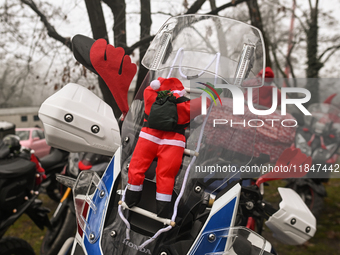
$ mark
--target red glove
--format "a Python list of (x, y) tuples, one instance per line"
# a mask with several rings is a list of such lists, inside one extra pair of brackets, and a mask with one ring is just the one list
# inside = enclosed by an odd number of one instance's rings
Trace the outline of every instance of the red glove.
[[(123, 48), (119, 47), (117, 48), (107, 43), (105, 39), (97, 39), (92, 46), (90, 52), (90, 59), (93, 66), (98, 73), (103, 79), (110, 90), (118, 106), (122, 112), (124, 117), (129, 110), (127, 96), (129, 87), (135, 74), (137, 70), (137, 66), (133, 63), (128, 55), (124, 56), (125, 52)], [(119, 72), (122, 63), (122, 71), (120, 75)]]

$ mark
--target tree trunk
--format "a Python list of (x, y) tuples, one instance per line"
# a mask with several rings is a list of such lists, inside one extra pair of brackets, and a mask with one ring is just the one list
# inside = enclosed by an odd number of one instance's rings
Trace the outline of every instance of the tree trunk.
[(263, 28), (262, 20), (261, 15), (258, 4), (257, 0), (249, 0), (246, 2), (248, 7), (251, 24), (252, 25), (258, 28), (262, 33), (264, 41), (265, 46), (266, 62), (266, 66), (268, 67), (272, 67), (272, 64), (270, 56), (269, 46), (269, 42), (267, 38), (266, 34)]
[(306, 33), (307, 37), (307, 67), (306, 74), (308, 81), (306, 87), (310, 92), (312, 96), (311, 100), (307, 103), (310, 104), (319, 102), (319, 83), (317, 78), (319, 78), (319, 72), (323, 65), (320, 61), (318, 57), (318, 8), (317, 4), (313, 9), (311, 6), (310, 18), (307, 29)]
[[(140, 40), (143, 40), (142, 39), (150, 36), (151, 24), (152, 24), (151, 15), (151, 9), (150, 0), (140, 0), (141, 12), (140, 33)], [(150, 42), (144, 44), (139, 47), (139, 69), (138, 73), (136, 86), (135, 90), (134, 95), (135, 96), (139, 89), (148, 71), (141, 63), (142, 60), (150, 44)]]
[(121, 47), (125, 49), (127, 48), (126, 35), (126, 5), (124, 0), (103, 0), (103, 2), (107, 4), (111, 10), (113, 14), (114, 20), (113, 30), (114, 38), (114, 46), (117, 47)]
[[(101, 4), (100, 0), (85, 0), (85, 2), (91, 25), (93, 37), (95, 39), (103, 38), (107, 40), (108, 42), (108, 36), (106, 28), (106, 25)], [(104, 101), (111, 106), (112, 109), (116, 118), (120, 117), (121, 113), (121, 112), (110, 91), (103, 79), (99, 76), (98, 79), (99, 86), (103, 96)]]
[(108, 35), (107, 33), (105, 20), (100, 0), (85, 0), (85, 2), (89, 18), (92, 31), (92, 32), (94, 39), (104, 38), (107, 42), (108, 40)]

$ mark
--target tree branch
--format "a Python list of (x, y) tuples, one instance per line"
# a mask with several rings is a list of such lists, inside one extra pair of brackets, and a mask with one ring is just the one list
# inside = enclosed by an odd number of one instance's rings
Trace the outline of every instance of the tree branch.
[(291, 62), (290, 57), (292, 50), (296, 44), (294, 43), (291, 48), (287, 56), (286, 60), (289, 67), (290, 71), (291, 74), (293, 79), (294, 87), (297, 87), (296, 81), (295, 77), (296, 78), (293, 66)]
[(300, 17), (294, 14), (294, 16), (299, 22), (301, 26), (305, 33), (307, 33), (307, 31), (308, 31), (303, 22), (300, 18)]
[[(338, 45), (332, 46), (327, 48), (318, 58), (319, 61), (321, 61), (321, 59), (327, 52), (335, 49), (335, 51), (339, 49), (340, 48), (340, 44)], [(334, 52), (330, 54), (331, 56)]]
[[(299, 7), (301, 6), (296, 5), (296, 9), (298, 9), (302, 12), (302, 16), (305, 17), (307, 23), (308, 25), (311, 21), (310, 22), (309, 17), (306, 12), (306, 11), (303, 10)], [(302, 21), (300, 17), (295, 14), (294, 16), (297, 20), (298, 19), (299, 22), (303, 29), (305, 33), (307, 32), (307, 28), (306, 27)], [(292, 11), (292, 9), (290, 8), (285, 8), (288, 10)]]
[(282, 75), (282, 76), (286, 78), (287, 77), (285, 73), (281, 67), (276, 54), (276, 47), (275, 47), (271, 44), (270, 43), (271, 47), (271, 51), (273, 55), (276, 66), (279, 71)]
[(126, 36), (126, 5), (125, 0), (103, 0), (103, 1), (111, 10), (113, 14), (114, 22), (113, 28), (114, 40), (113, 45), (116, 47), (121, 47), (125, 49), (127, 47)]
[(146, 43), (148, 43), (152, 41), (155, 36), (156, 35), (154, 35), (146, 37), (141, 40), (137, 42), (131, 46), (127, 48), (126, 47), (125, 54), (129, 55), (132, 54), (133, 51), (137, 48)]
[(216, 15), (221, 11), (225, 9), (230, 7), (234, 7), (241, 3), (248, 1), (249, 0), (232, 0), (232, 1), (219, 7), (214, 10), (210, 11), (212, 12), (205, 13), (207, 14)]
[(314, 10), (313, 9), (313, 7), (311, 1), (312, 0), (307, 0), (309, 1), (310, 11)]
[(285, 82), (286, 83), (289, 88), (290, 86), (290, 84), (288, 79), (284, 71), (281, 67), (277, 57), (276, 51), (276, 47), (271, 43), (269, 41), (270, 45), (272, 54), (273, 54), (274, 60), (275, 63), (277, 68), (283, 77)]
[(60, 42), (66, 46), (72, 51), (71, 39), (68, 37), (64, 37), (59, 34), (47, 19), (47, 18), (38, 8), (33, 0), (20, 0), (22, 3), (30, 7), (40, 18), (44, 25), (47, 30), (48, 35), (56, 40)]
[[(218, 13), (219, 12), (229, 7), (233, 7), (239, 4), (248, 1), (246, 0), (234, 0), (230, 2), (219, 7), (214, 10), (213, 10), (209, 12), (205, 14), (207, 15), (217, 15)], [(146, 37), (139, 41), (129, 47), (125, 48), (125, 53), (128, 55), (132, 54), (132, 53), (135, 49), (139, 47), (145, 43), (150, 43), (148, 42), (152, 41), (155, 36), (156, 35), (154, 35)], [(191, 7), (189, 9), (185, 14), (190, 14), (193, 10), (197, 10), (198, 11), (205, 1), (199, 0), (192, 5), (195, 5), (195, 8)], [(202, 2), (202, 4), (199, 8), (199, 5), (195, 3), (200, 2)]]
[(216, 8), (216, 1), (214, 0), (209, 0), (210, 4), (211, 10), (215, 10)]
[(185, 14), (193, 14), (197, 12), (202, 6), (205, 2), (207, 0), (196, 0), (187, 11)]
[[(336, 51), (340, 49), (340, 45), (336, 45), (338, 46), (334, 46), (332, 51), (322, 63), (325, 64), (329, 59)], [(319, 59), (320, 61), (320, 58)]]

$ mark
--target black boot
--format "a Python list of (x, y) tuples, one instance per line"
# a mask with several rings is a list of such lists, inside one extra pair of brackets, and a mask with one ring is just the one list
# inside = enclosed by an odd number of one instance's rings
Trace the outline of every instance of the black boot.
[(168, 202), (156, 200), (157, 215), (158, 217), (167, 218), (167, 219), (171, 218), (173, 211), (173, 207), (171, 203), (172, 202)]
[(132, 191), (128, 189), (127, 188), (125, 195), (125, 201), (126, 205), (130, 208), (137, 205), (139, 202), (141, 198), (141, 195), (142, 191)]

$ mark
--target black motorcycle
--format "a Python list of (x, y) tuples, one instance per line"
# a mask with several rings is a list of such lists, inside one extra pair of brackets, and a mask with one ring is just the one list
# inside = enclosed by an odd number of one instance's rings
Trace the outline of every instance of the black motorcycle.
[[(40, 255), (56, 255), (59, 251), (67, 239), (74, 236), (77, 227), (76, 222), (76, 218), (72, 192), (70, 188), (67, 188), (55, 212), (50, 221), (52, 226), (46, 233), (42, 242), (40, 250)], [(110, 157), (105, 156), (92, 153), (70, 153), (67, 166), (65, 166), (65, 176), (76, 178), (81, 171), (90, 170), (97, 172), (101, 176), (104, 172), (110, 160)]]
[(63, 189), (62, 185), (59, 184), (56, 180), (56, 174), (61, 174), (68, 162), (69, 152), (59, 149), (53, 148), (52, 146), (50, 153), (44, 157), (40, 159), (40, 162), (45, 171), (46, 177), (41, 186), (42, 191), (44, 191), (53, 201), (59, 202), (62, 196), (66, 189)]
[(323, 209), (323, 198), (327, 196), (327, 194), (323, 183), (327, 182), (330, 177), (330, 173), (337, 172), (336, 168), (339, 166), (336, 165), (337, 155), (336, 153), (340, 144), (340, 138), (339, 134), (340, 128), (340, 111), (335, 107), (329, 104), (321, 103), (317, 103), (309, 106), (308, 109), (312, 115), (302, 117), (298, 115), (295, 115), (299, 125), (296, 131), (295, 140), (295, 147), (300, 149), (305, 154), (312, 157), (312, 165), (308, 173), (305, 178), (295, 179), (288, 180), (287, 187), (294, 189), (302, 198), (315, 216), (318, 217)]
[(34, 157), (29, 150), (21, 149), (19, 139), (13, 135), (5, 137), (0, 144), (0, 254), (3, 255), (28, 255), (35, 254), (31, 246), (24, 240), (14, 237), (3, 237), (6, 232), (9, 228), (22, 214), (26, 213), (37, 226), (42, 230), (46, 227), (50, 227), (50, 223), (48, 217), (49, 209), (42, 206), (42, 201), (38, 199), (40, 182), (43, 174), (39, 169), (38, 160), (34, 161)]

